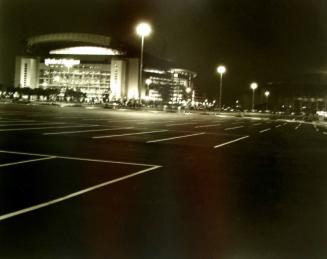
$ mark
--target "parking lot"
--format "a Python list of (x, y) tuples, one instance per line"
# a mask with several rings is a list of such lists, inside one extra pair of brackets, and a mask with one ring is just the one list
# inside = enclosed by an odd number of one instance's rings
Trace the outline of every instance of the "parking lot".
[(252, 117), (231, 116), (131, 111), (113, 111), (101, 109), (66, 108), (42, 106), (10, 105), (0, 105), (0, 258), (160, 258), (205, 258), (235, 258), (243, 253), (259, 258), (310, 258), (313, 254), (322, 255), (326, 242), (326, 183), (327, 128), (320, 124)]

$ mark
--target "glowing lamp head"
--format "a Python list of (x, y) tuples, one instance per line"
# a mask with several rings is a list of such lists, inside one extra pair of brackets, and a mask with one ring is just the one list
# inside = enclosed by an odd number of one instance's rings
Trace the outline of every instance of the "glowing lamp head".
[(252, 90), (256, 90), (258, 88), (258, 84), (254, 82), (255, 83), (251, 83), (250, 87)]
[(265, 91), (265, 93), (264, 93), (267, 98), (270, 94), (270, 92), (269, 91)]
[(187, 93), (190, 93), (191, 92), (191, 88), (189, 87), (187, 87), (186, 90)]
[(147, 37), (146, 36), (150, 35), (151, 31), (152, 31), (151, 27), (148, 23), (142, 22), (143, 23), (139, 23), (136, 28), (136, 32), (139, 36), (143, 37)]
[(149, 78), (145, 80), (145, 83), (148, 85), (150, 85), (152, 82), (153, 81)]
[(217, 72), (220, 74), (224, 74), (226, 71), (226, 67), (224, 66), (220, 66), (217, 68)]

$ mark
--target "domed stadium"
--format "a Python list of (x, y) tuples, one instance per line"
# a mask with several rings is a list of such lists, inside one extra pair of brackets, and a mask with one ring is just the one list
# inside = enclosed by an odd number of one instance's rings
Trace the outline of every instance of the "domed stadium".
[(84, 93), (87, 101), (91, 100), (101, 102), (105, 94), (112, 100), (147, 98), (159, 101), (180, 100), (187, 94), (187, 90), (193, 88), (193, 80), (197, 74), (188, 70), (171, 68), (170, 64), (146, 54), (145, 63), (143, 71), (143, 82), (139, 83), (139, 51), (133, 47), (113, 41), (110, 37), (101, 35), (81, 33), (55, 33), (30, 37), (26, 41), (26, 55), (16, 56), (15, 87), (44, 88), (55, 88), (60, 90), (59, 98), (63, 98), (66, 90), (70, 89)]

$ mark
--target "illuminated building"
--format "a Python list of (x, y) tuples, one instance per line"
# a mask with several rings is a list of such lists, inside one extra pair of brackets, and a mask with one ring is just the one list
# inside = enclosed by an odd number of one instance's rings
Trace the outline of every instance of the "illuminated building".
[[(139, 55), (138, 51), (130, 47), (121, 47), (121, 44), (113, 43), (110, 37), (92, 34), (76, 33), (57, 33), (37, 36), (27, 39), (27, 49), (25, 55), (16, 57), (15, 84), (16, 87), (44, 88), (55, 88), (60, 89), (61, 94), (59, 96), (63, 97), (66, 89), (78, 91), (86, 94), (88, 100), (102, 100), (103, 94), (110, 94), (110, 100), (138, 99), (139, 95), (139, 88), (141, 98), (146, 99), (146, 86), (143, 81), (138, 88), (139, 80)], [(183, 92), (185, 87), (193, 87), (193, 78), (197, 75), (193, 72), (182, 69), (166, 69), (160, 70), (157, 68), (150, 70), (146, 70), (147, 64), (145, 61), (144, 77), (144, 81), (148, 78), (152, 79), (148, 98), (160, 101), (167, 101), (174, 98), (177, 100), (183, 99)], [(158, 66), (159, 62), (154, 62)], [(162, 71), (162, 73), (157, 73), (157, 71)]]

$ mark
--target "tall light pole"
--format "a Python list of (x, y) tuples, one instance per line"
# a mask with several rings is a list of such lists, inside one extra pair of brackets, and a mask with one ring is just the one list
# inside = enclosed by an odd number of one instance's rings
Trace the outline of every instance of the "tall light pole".
[(251, 83), (250, 87), (253, 91), (252, 98), (252, 111), (254, 111), (254, 103), (255, 91), (258, 87), (258, 84), (254, 82), (252, 83)]
[(139, 82), (139, 90), (139, 100), (141, 100), (141, 87), (143, 83), (143, 77), (142, 79), (143, 73), (143, 56), (144, 42), (144, 38), (150, 35), (151, 31), (152, 31), (151, 27), (148, 23), (142, 22), (138, 24), (136, 28), (136, 32), (141, 38), (141, 50), (140, 57)]
[(265, 94), (264, 92), (266, 99), (266, 111), (268, 111), (268, 101), (270, 93), (269, 91), (265, 91)]
[(222, 101), (222, 81), (223, 75), (226, 71), (226, 67), (221, 65), (222, 66), (217, 67), (217, 71), (220, 75), (220, 80), (219, 101), (218, 106), (219, 112), (221, 111)]

